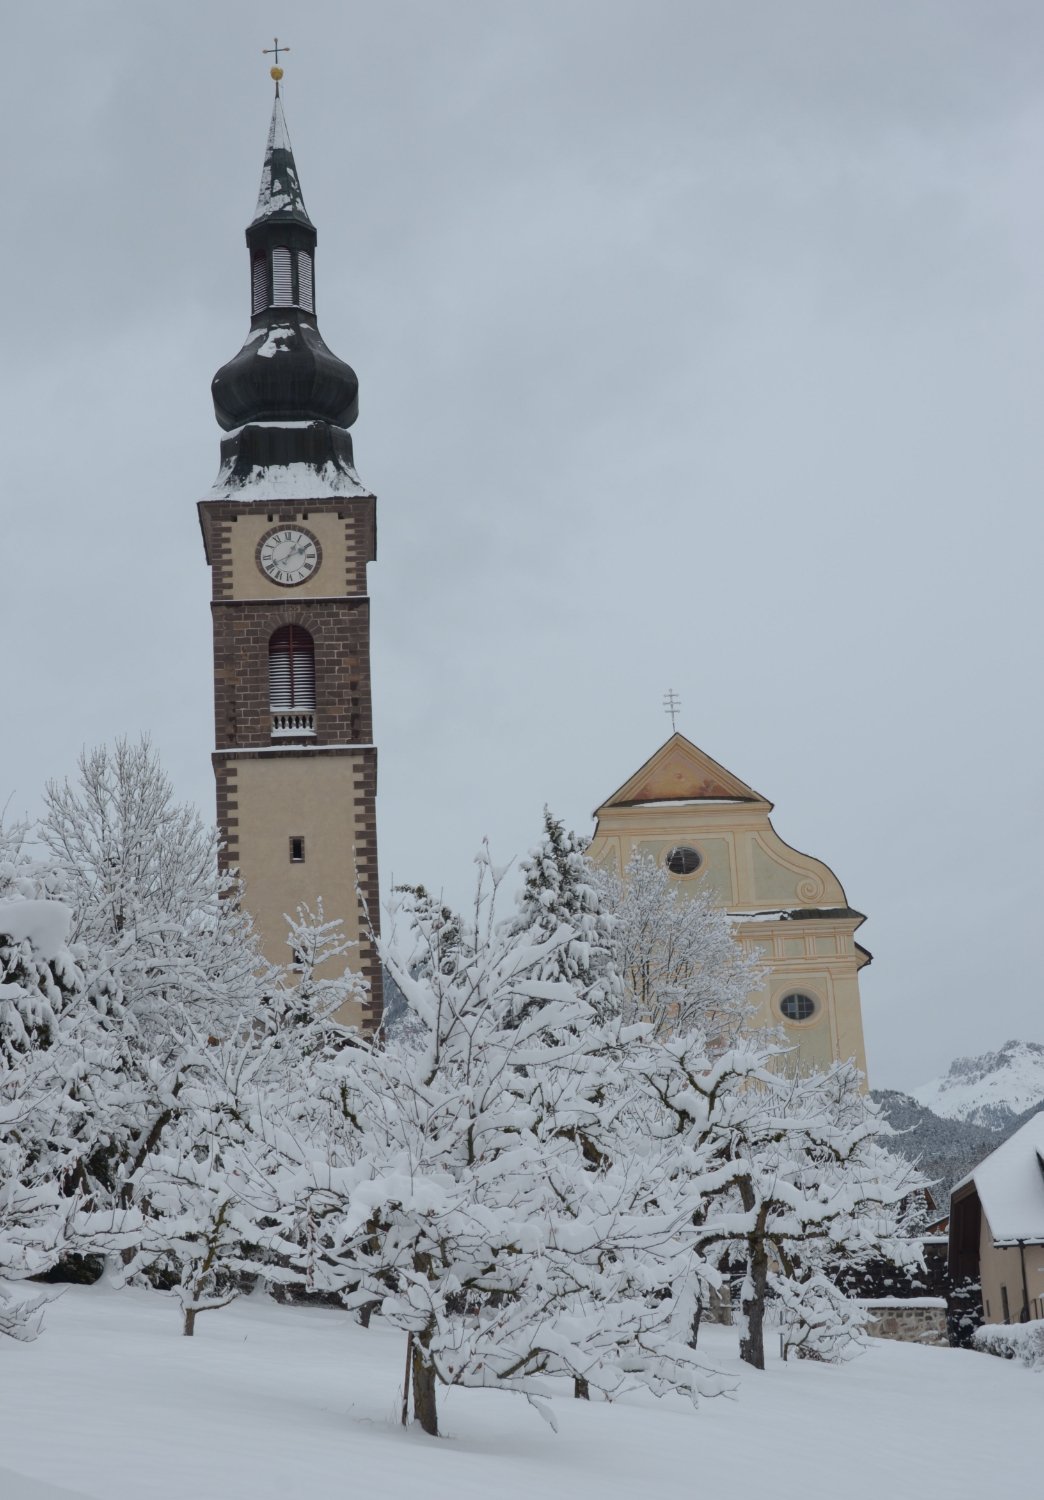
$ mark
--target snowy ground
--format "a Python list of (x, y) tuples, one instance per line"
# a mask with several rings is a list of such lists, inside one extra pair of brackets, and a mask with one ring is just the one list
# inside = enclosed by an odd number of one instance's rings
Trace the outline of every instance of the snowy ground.
[[(611, 1405), (556, 1400), (561, 1430), (556, 1436), (520, 1398), (493, 1392), (440, 1392), (445, 1439), (432, 1440), (396, 1425), (405, 1341), (391, 1329), (360, 1330), (340, 1312), (281, 1308), (259, 1297), (201, 1317), (194, 1340), (181, 1338), (175, 1306), (156, 1294), (69, 1288), (49, 1311), (44, 1335), (32, 1345), (0, 1347), (0, 1500), (352, 1500), (451, 1500), (612, 1500), (709, 1494), (789, 1500), (973, 1497), (999, 1493), (1012, 1500), (1042, 1495), (1038, 1435), (1044, 1403), (1044, 1376), (985, 1355), (875, 1342), (865, 1357), (842, 1369), (774, 1359), (764, 1374), (746, 1371), (737, 1400), (707, 1401), (699, 1409), (638, 1395)], [(738, 1373), (732, 1331), (713, 1328), (700, 1337), (708, 1355)]]

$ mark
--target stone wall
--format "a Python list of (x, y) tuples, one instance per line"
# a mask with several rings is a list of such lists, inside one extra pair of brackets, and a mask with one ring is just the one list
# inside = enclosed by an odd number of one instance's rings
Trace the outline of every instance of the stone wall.
[(947, 1328), (947, 1313), (945, 1300), (941, 1298), (922, 1298), (906, 1299), (890, 1298), (877, 1301), (866, 1301), (862, 1304), (870, 1316), (867, 1331), (872, 1337), (946, 1347), (949, 1343)]

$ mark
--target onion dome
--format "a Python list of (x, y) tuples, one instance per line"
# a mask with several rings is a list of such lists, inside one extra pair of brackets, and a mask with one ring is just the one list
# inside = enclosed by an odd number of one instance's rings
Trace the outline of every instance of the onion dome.
[(245, 233), (250, 259), (252, 314), (249, 337), (238, 354), (218, 371), (211, 385), (217, 421), (226, 432), (250, 423), (325, 422), (347, 429), (358, 416), (358, 381), (354, 371), (327, 348), (319, 332), (315, 315), (314, 265), (317, 234), (306, 210), (278, 90), (275, 98), (255, 216)]

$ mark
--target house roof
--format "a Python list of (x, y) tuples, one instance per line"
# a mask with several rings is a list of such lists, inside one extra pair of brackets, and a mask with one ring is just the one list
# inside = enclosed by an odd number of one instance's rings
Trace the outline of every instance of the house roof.
[(1044, 1110), (1041, 1110), (984, 1160), (953, 1189), (954, 1194), (973, 1184), (987, 1219), (994, 1243), (1014, 1243), (1020, 1241), (1044, 1244)]

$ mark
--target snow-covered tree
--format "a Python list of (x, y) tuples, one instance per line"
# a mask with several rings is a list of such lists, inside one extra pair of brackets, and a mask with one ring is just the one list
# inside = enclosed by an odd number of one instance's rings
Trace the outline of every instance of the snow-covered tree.
[[(306, 904), (298, 906), (295, 914), (286, 916), (288, 931), (286, 940), (290, 955), (276, 993), (284, 997), (287, 1005), (285, 1020), (296, 1027), (329, 1028), (335, 1015), (352, 999), (363, 1000), (367, 989), (366, 979), (348, 966), (348, 955), (358, 944), (344, 934), (342, 918), (326, 919), (320, 897), (314, 911)], [(336, 965), (340, 972), (326, 974), (331, 965)]]
[(756, 955), (746, 952), (737, 940), (730, 920), (706, 889), (683, 893), (665, 868), (637, 849), (629, 860), (622, 877), (607, 871), (597, 872), (604, 905), (612, 917), (612, 958), (624, 989), (624, 1018), (650, 1022), (657, 1036), (686, 1032), (698, 1025), (706, 1036), (727, 1040), (745, 1019), (750, 995), (760, 984), (761, 970)]
[(122, 741), (82, 753), (77, 780), (48, 784), (39, 835), (62, 882), (62, 895), (74, 910), (73, 939), (86, 945), (88, 983), (121, 997), (137, 1030), (162, 1051), (168, 1022), (184, 1007), (214, 1029), (238, 1017), (254, 993), (261, 962), (250, 922), (235, 900), (238, 891), (230, 881), (223, 891), (217, 873), (217, 838), (191, 807), (175, 802), (172, 786), (148, 740)]
[(540, 978), (561, 978), (574, 984), (600, 1017), (620, 1010), (623, 989), (613, 962), (613, 918), (607, 910), (604, 887), (586, 856), (586, 841), (570, 831), (544, 807), (544, 837), (534, 850), (520, 862), (524, 878), (514, 925), (516, 930), (549, 939), (566, 927), (573, 935), (568, 941), (555, 944)]
[(348, 1033), (332, 1019), (346, 1000), (364, 994), (366, 981), (345, 966), (342, 975), (320, 977), (317, 971), (345, 958), (353, 944), (342, 936), (340, 921), (326, 921), (320, 902), (315, 912), (302, 906), (288, 922), (289, 964), (281, 971), (268, 971), (265, 998), (221, 1038), (195, 1031), (185, 1016), (179, 1050), (182, 1087), (149, 1152), (136, 1170), (131, 1186), (145, 1223), (136, 1255), (123, 1267), (123, 1278), (170, 1286), (183, 1311), (183, 1333), (192, 1336), (198, 1312), (228, 1305), (253, 1279), (270, 1271), (268, 1245), (279, 1208), (277, 1184), (283, 1161), (269, 1122), (278, 1116), (294, 1117), (309, 1106), (313, 1070), (322, 1058), (344, 1047)]
[[(669, 1156), (677, 1202), (689, 1195), (696, 1245), (709, 1265), (738, 1272), (740, 1284), (740, 1356), (747, 1364), (764, 1368), (764, 1319), (770, 1299), (779, 1310), (787, 1343), (824, 1356), (838, 1356), (856, 1341), (862, 1320), (858, 1308), (845, 1295), (841, 1273), (872, 1260), (908, 1261), (918, 1250), (898, 1229), (899, 1204), (913, 1185), (908, 1168), (879, 1145), (877, 1112), (860, 1089), (860, 1074), (849, 1064), (837, 1064), (821, 1074), (792, 1075), (779, 1066), (783, 1045), (762, 1034), (739, 1033), (724, 1051), (696, 1026), (688, 1032), (652, 1037), (628, 1050), (627, 1067), (646, 1097), (649, 1122)], [(704, 1287), (714, 1286), (714, 1273), (703, 1267)]]
[(263, 1268), (268, 1217), (278, 1206), (268, 1173), (269, 1155), (265, 1140), (265, 1113), (280, 1076), (276, 1039), (249, 1032), (222, 1039), (196, 1038), (196, 1059), (185, 1048), (185, 1085), (174, 1110), (132, 1183), (144, 1223), (135, 1254), (121, 1269), (124, 1281), (141, 1280), (171, 1288), (183, 1311), (183, 1332), (191, 1337), (199, 1312), (228, 1305)]
[(147, 740), (84, 752), (77, 781), (49, 784), (39, 836), (50, 857), (52, 874), (74, 914), (72, 936), (79, 946), (87, 995), (103, 1021), (108, 1043), (116, 1052), (120, 1087), (97, 1098), (92, 1113), (97, 1143), (79, 1162), (78, 1189), (94, 1207), (132, 1206), (141, 1170), (176, 1113), (189, 1068), (184, 1050), (194, 1036), (224, 1037), (255, 1022), (259, 1006), (275, 982), (261, 957), (249, 918), (219, 884), (215, 841), (193, 810), (175, 803), (169, 782)]
[(859, 1071), (848, 1063), (836, 1063), (822, 1072), (776, 1075), (774, 1086), (763, 1085), (757, 1102), (765, 1109), (750, 1112), (742, 1125), (739, 1155), (745, 1167), (739, 1184), (749, 1227), (741, 1243), (745, 1269), (741, 1298), (741, 1357), (758, 1368), (764, 1368), (764, 1315), (768, 1297), (780, 1312), (786, 1344), (825, 1358), (842, 1358), (861, 1347), (864, 1316), (845, 1293), (843, 1279), (873, 1262), (886, 1261), (904, 1268), (920, 1262), (920, 1246), (902, 1231), (902, 1200), (922, 1182), (910, 1165), (888, 1151), (880, 1142), (881, 1123), (875, 1104), (863, 1093)]
[(73, 913), (62, 902), (20, 896), (19, 891), (37, 886), (29, 864), (18, 853), (18, 876), (3, 873), (5, 899), (0, 900), (0, 1333), (22, 1339), (36, 1337), (46, 1299), (12, 1292), (10, 1283), (45, 1273), (69, 1252), (124, 1248), (136, 1240), (137, 1217), (119, 1211), (91, 1213), (76, 1188), (81, 1163), (93, 1140), (91, 1101), (116, 1078), (95, 1011), (86, 997), (82, 977), (65, 943)]
[[(424, 885), (399, 884), (393, 887), (392, 897), (401, 914), (411, 911), (430, 934), (428, 949), (417, 957), (418, 975), (433, 969), (451, 971), (455, 965), (461, 940), (461, 918), (448, 906), (428, 892)], [(381, 1026), (381, 1033), (384, 1039), (399, 1046), (418, 1040), (416, 1033), (421, 1024), (417, 1015), (407, 1004), (391, 972), (385, 967), (383, 972), (384, 986), (384, 1002)]]
[(659, 1146), (641, 1127), (641, 1111), (628, 1111), (620, 1062), (630, 1039), (617, 1016), (601, 1022), (575, 982), (540, 977), (579, 936), (570, 928), (498, 919), (496, 875), (483, 854), (478, 900), (450, 960), (441, 955), (438, 914), (409, 898), (394, 913), (381, 953), (418, 1022), (405, 1046), (349, 1046), (312, 1071), (312, 1141), (292, 1163), (303, 1136), (301, 1119), (274, 1129), (286, 1153), (284, 1234), (280, 1247), (314, 1289), (339, 1292), (349, 1307), (377, 1303), (384, 1319), (407, 1332), (415, 1414), (426, 1432), (437, 1432), (437, 1384), (497, 1387), (522, 1393), (538, 1404), (551, 1375), (571, 1376), (610, 1396), (636, 1383), (658, 1392), (717, 1393), (726, 1383), (701, 1367), (687, 1341), (696, 1261), (685, 1217), (680, 1220)]
[[(622, 988), (612, 960), (612, 919), (605, 910), (604, 892), (586, 855), (587, 842), (564, 827), (545, 805), (543, 838), (534, 850), (520, 862), (525, 880), (519, 897), (515, 928), (535, 936), (552, 937), (565, 927), (576, 935), (569, 941), (556, 945), (550, 954), (539, 977), (543, 979), (559, 978), (571, 982), (600, 1018), (621, 1010)], [(574, 1394), (580, 1399), (589, 1399), (588, 1383), (581, 1377), (574, 1378)]]
[[(262, 961), (249, 921), (219, 884), (215, 843), (192, 811), (175, 805), (169, 784), (148, 744), (121, 744), (83, 755), (78, 783), (49, 786), (41, 840), (51, 860), (41, 867), (26, 853), (21, 829), (0, 834), (0, 906), (39, 943), (47, 917), (73, 927), (78, 966), (54, 937), (44, 956), (23, 942), (13, 960), (0, 1019), (0, 1050), (8, 1062), (3, 1077), (4, 1169), (9, 1223), (18, 1224), (24, 1274), (47, 1268), (70, 1251), (89, 1249), (86, 1226), (122, 1225), (104, 1244), (122, 1251), (121, 1276), (176, 1288), (188, 1333), (198, 1312), (228, 1300), (263, 1259), (264, 1216), (271, 1207), (270, 1176), (280, 1165), (268, 1135), (267, 1116), (307, 1098), (314, 1061), (343, 1047), (345, 1035), (332, 1016), (366, 984), (349, 970), (340, 925), (302, 907), (288, 922), (288, 964), (279, 970)], [(13, 1323), (18, 1298), (6, 1298), (4, 1317)], [(65, 902), (37, 899), (58, 890)]]

